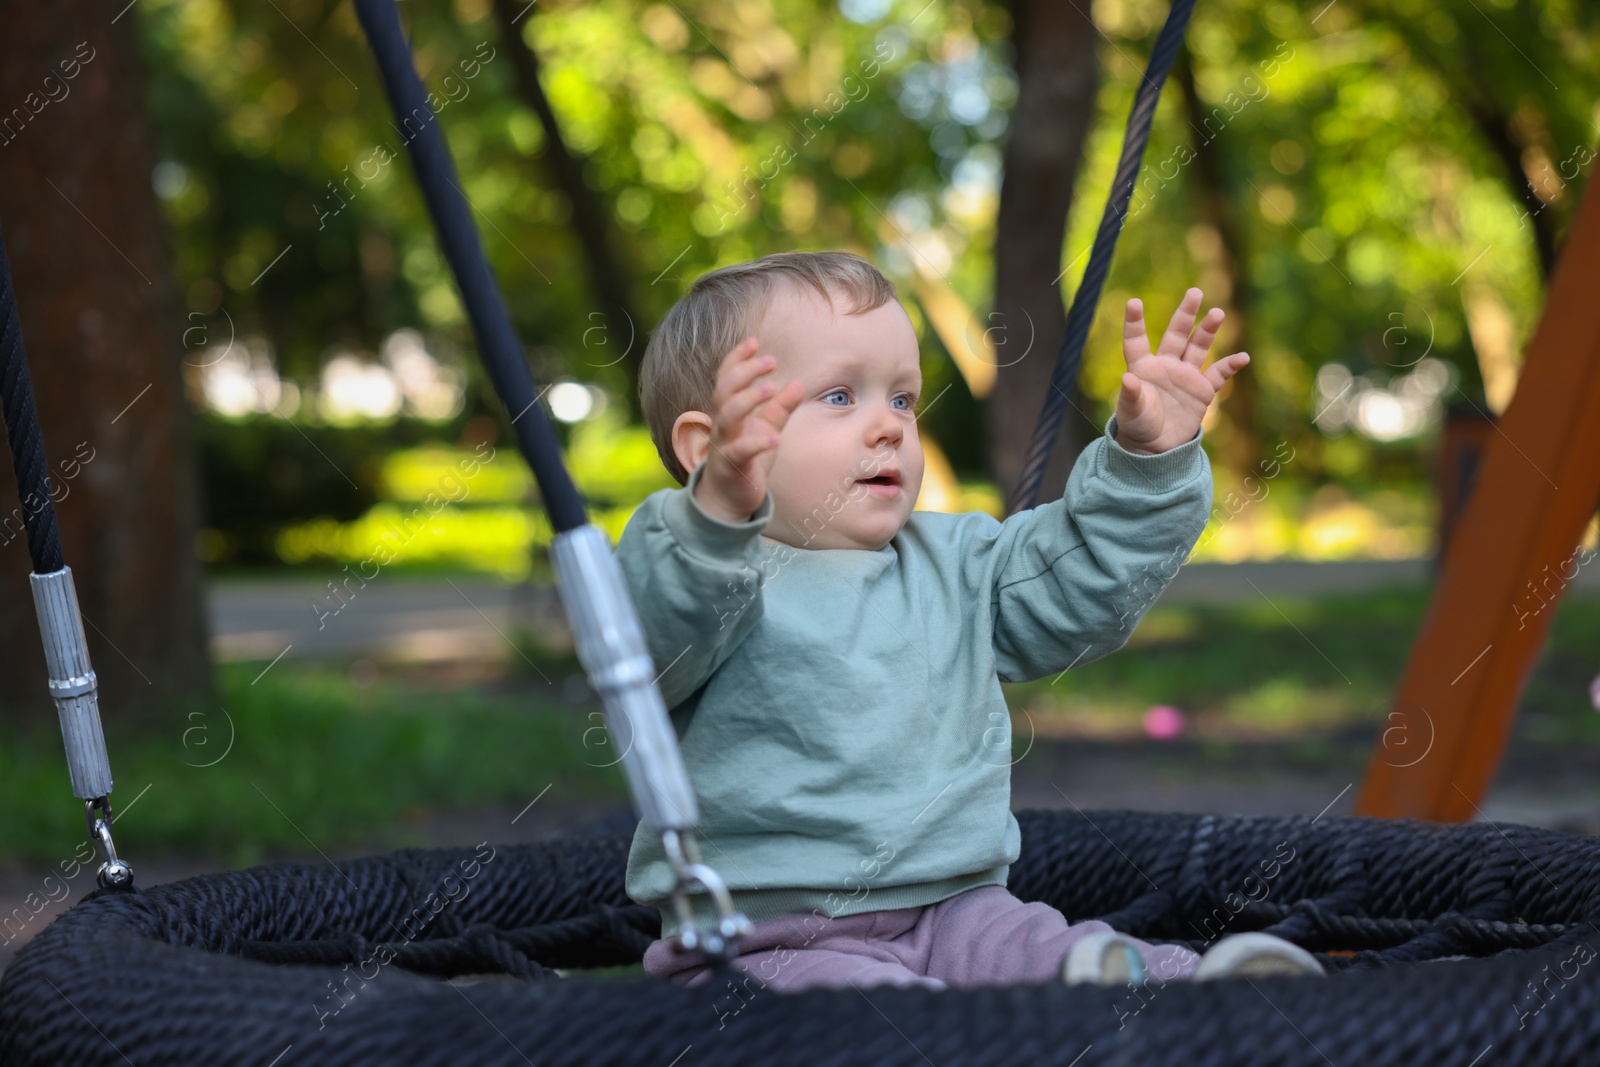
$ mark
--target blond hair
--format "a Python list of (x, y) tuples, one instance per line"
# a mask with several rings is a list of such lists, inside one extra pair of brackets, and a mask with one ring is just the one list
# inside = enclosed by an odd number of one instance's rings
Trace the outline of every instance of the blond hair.
[(689, 477), (672, 448), (672, 427), (684, 411), (710, 412), (716, 375), (725, 356), (752, 331), (780, 283), (806, 285), (832, 306), (835, 292), (850, 298), (849, 315), (871, 311), (897, 298), (893, 284), (864, 258), (844, 251), (780, 253), (712, 271), (698, 278), (688, 292), (669, 309), (652, 334), (642, 359), (638, 386), (642, 410), (661, 459), (681, 486)]

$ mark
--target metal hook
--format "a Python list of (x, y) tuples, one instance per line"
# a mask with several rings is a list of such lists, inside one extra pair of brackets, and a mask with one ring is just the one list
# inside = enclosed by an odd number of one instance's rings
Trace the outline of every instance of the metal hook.
[[(748, 918), (736, 909), (725, 883), (716, 871), (700, 862), (693, 839), (673, 829), (662, 831), (663, 847), (677, 879), (671, 895), (673, 909), (679, 924), (679, 938), (685, 951), (700, 951), (712, 962), (724, 962), (732, 958), (737, 941), (751, 933), (753, 925)], [(697, 882), (709, 892), (717, 914), (716, 923), (710, 930), (703, 930), (696, 924), (688, 894), (689, 885)]]
[[(85, 801), (85, 816), (90, 836), (94, 841), (102, 857), (103, 861), (97, 872), (97, 881), (102, 889), (115, 890), (128, 890), (133, 886), (134, 872), (132, 866), (117, 857), (110, 826), (114, 820), (108, 796), (103, 796)], [(97, 808), (102, 814), (97, 816)]]

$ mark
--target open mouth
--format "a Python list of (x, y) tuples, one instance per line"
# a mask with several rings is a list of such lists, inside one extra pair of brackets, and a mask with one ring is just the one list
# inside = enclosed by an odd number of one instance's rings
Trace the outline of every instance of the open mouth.
[(901, 485), (901, 480), (899, 472), (892, 471), (869, 478), (857, 479), (862, 484), (897, 487)]

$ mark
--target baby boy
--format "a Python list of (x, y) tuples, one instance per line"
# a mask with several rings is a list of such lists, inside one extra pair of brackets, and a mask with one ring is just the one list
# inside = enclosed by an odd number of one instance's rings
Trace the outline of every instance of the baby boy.
[[(772, 990), (886, 983), (941, 988), (1051, 981), (1191, 978), (1203, 960), (1185, 946), (1146, 944), (1007, 892), (1007, 868), (1020, 855), (1020, 828), (1010, 809), (1011, 734), (1001, 683), (1055, 675), (1121, 648), (1172, 570), (1202, 534), (1213, 495), (1200, 421), (1219, 388), (1250, 359), (1240, 352), (1203, 366), (1223, 314), (1214, 308), (1195, 326), (1201, 292), (1188, 290), (1156, 352), (1151, 353), (1138, 300), (1127, 304), (1122, 387), (1104, 434), (1078, 457), (1062, 498), (1010, 517), (913, 511), (925, 469), (917, 428), (922, 385), (917, 336), (889, 281), (857, 255), (827, 252), (778, 254), (704, 275), (662, 320), (645, 353), (639, 389), (658, 451), (682, 487), (652, 493), (631, 518), (616, 548), (701, 807), (701, 851), (755, 927), (731, 965)], [(658, 839), (641, 826), (630, 852), (625, 887), (633, 900), (663, 909), (663, 936), (645, 954), (646, 973), (694, 986), (710, 978), (702, 958), (682, 951), (668, 898), (673, 879)]]

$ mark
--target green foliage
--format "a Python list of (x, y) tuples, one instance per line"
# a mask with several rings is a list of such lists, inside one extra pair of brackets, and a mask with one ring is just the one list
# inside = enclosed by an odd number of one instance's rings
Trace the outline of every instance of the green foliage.
[(1600, 662), (1595, 653), (1600, 647), (1600, 606), (1593, 598), (1582, 600), (1569, 596), (1555, 611), (1548, 638), (1522, 696), (1524, 711), (1517, 728), (1533, 739), (1559, 744), (1600, 741), (1600, 714), (1584, 706), (1581, 696), (1600, 674)]
[[(547, 548), (553, 532), (537, 501), (536, 486), (519, 453), (504, 445), (492, 451), (432, 444), (383, 455), (374, 479), (381, 501), (357, 515), (285, 509), (280, 513), (264, 509), (245, 515), (230, 537), (269, 536), (272, 558), (288, 563), (329, 562), (409, 568), (465, 568), (497, 573), (511, 580), (525, 579), (535, 570), (535, 549)], [(625, 424), (617, 412), (609, 410), (574, 427), (566, 457), (568, 469), (590, 508), (591, 521), (616, 541), (637, 503), (651, 492), (676, 485), (662, 466), (646, 429)], [(359, 447), (358, 441), (338, 437), (346, 431), (330, 431), (349, 450)], [(337, 493), (324, 499), (345, 503), (352, 494)], [(212, 533), (225, 549), (238, 542)], [(359, 441), (377, 445), (382, 439), (364, 434)], [(378, 453), (363, 453), (369, 464)]]
[(626, 425), (614, 408), (573, 428), (566, 459), (575, 482), (589, 502), (606, 505), (631, 507), (656, 490), (676, 487), (676, 483), (664, 467), (648, 431), (644, 427)]
[(309, 519), (353, 520), (377, 503), (384, 490), (383, 472), (392, 452), (409, 444), (453, 440), (460, 435), (463, 418), (442, 426), (409, 419), (391, 424), (333, 428), (266, 416), (232, 420), (204, 413), (196, 420), (207, 533), (202, 540), (203, 555), (211, 562), (236, 566), (278, 563), (275, 540), (284, 528)]
[[(1600, 95), (1597, 8), (1558, 0), (1500, 0), (1454, 9), (1427, 3), (1308, 5), (1211, 0), (1197, 8), (1188, 38), (1203, 121), (1192, 127), (1176, 85), (1164, 92), (1136, 199), (1086, 352), (1079, 404), (1089, 423), (1103, 423), (1122, 366), (1117, 331), (1122, 301), (1139, 294), (1160, 318), (1191, 283), (1226, 304), (1247, 304), (1259, 440), (1292, 440), (1305, 454), (1290, 480), (1428, 480), (1426, 435), (1385, 445), (1318, 432), (1317, 370), (1335, 362), (1380, 385), (1405, 373), (1426, 351), (1454, 368), (1449, 401), (1485, 406), (1471, 306), (1503, 304), (1513, 354), (1535, 326), (1544, 297), (1535, 226), (1561, 233), (1592, 170), (1594, 100)], [(989, 305), (1000, 155), (1016, 93), (1008, 7), (983, 1), (851, 0), (837, 7), (808, 0), (540, 2), (518, 25), (541, 59), (543, 87), (611, 221), (642, 323), (608, 322), (589, 288), (567, 201), (552, 179), (544, 133), (520, 97), (488, 0), (404, 6), (402, 10), (490, 256), (541, 381), (569, 374), (625, 398), (650, 325), (696, 275), (716, 266), (794, 247), (860, 249), (887, 270), (913, 305), (918, 276), (946, 282), (981, 320)], [(392, 328), (415, 325), (472, 378), (468, 410), (491, 410), (450, 278), (437, 249), (350, 5), (329, 0), (156, 0), (140, 6), (165, 202), (189, 310), (206, 317), (225, 309), (240, 334), (267, 338), (284, 373), (305, 384), (337, 345), (369, 353)], [(1095, 6), (1101, 75), (1092, 129), (1060, 258), (1068, 295), (1081, 275), (1142, 68), (1167, 4), (1153, 0), (1110, 0)], [(981, 475), (986, 465), (979, 410), (924, 316), (915, 310), (930, 395), (953, 385), (924, 425), (963, 476)], [(1211, 156), (1243, 246), (1239, 291), (1233, 293), (1198, 165), (1182, 149)]]

